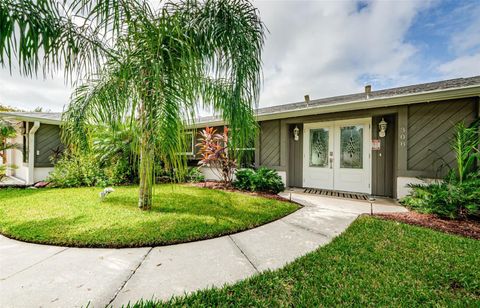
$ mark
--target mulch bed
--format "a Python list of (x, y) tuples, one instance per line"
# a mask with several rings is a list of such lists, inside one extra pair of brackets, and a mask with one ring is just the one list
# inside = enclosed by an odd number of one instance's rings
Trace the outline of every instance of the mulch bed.
[(410, 212), (406, 213), (387, 213), (375, 214), (374, 216), (384, 219), (397, 221), (405, 223), (429, 228), (447, 233), (459, 235), (480, 240), (480, 222), (468, 220), (456, 220), (444, 219), (432, 214), (423, 214), (415, 212)]
[(244, 191), (236, 189), (233, 187), (225, 187), (223, 183), (214, 181), (205, 181), (207, 182), (192, 183), (190, 184), (197, 187), (213, 189), (222, 190), (232, 192), (236, 192), (245, 194), (253, 196), (260, 196), (266, 198), (273, 199), (281, 201), (294, 203), (301, 206), (299, 203), (290, 200), (275, 194), (263, 192), (254, 192)]

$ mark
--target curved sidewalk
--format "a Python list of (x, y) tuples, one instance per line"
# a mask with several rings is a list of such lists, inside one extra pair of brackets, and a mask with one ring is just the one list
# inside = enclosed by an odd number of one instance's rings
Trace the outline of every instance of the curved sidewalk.
[[(174, 295), (180, 295), (200, 289), (232, 283), (268, 269), (277, 269), (320, 246), (327, 244), (336, 236), (342, 232), (361, 214), (370, 212), (369, 202), (323, 197), (293, 192), (292, 199), (304, 205), (302, 209), (281, 219), (257, 228), (231, 235), (208, 240), (169, 246), (147, 248), (109, 249), (71, 248), (23, 243), (0, 236), (0, 307), (77, 307), (86, 306), (90, 301), (90, 307), (104, 307), (110, 304), (117, 307), (130, 302), (134, 303), (139, 299), (167, 299)], [(388, 201), (378, 201), (374, 206), (374, 212), (398, 212), (407, 210)], [(289, 192), (283, 195), (289, 198)]]

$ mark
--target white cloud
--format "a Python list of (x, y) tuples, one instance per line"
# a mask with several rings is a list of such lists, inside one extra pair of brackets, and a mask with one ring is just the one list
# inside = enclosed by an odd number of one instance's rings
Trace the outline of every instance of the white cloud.
[(287, 1), (279, 3), (274, 1), (257, 1), (261, 16), (270, 30), (266, 43), (264, 56), (265, 62), (264, 69), (265, 81), (263, 94), (261, 98), (261, 106), (268, 106), (303, 100), (305, 93), (315, 98), (361, 91), (363, 84), (359, 79), (366, 75), (379, 79), (399, 79), (409, 71), (409, 60), (416, 52), (416, 47), (404, 42), (404, 37), (418, 11), (426, 6), (426, 2), (412, 1), (372, 1), (359, 12), (355, 1)]
[[(267, 35), (264, 53), (264, 83), (261, 98), (261, 106), (269, 106), (303, 100), (304, 94), (310, 94), (312, 99), (362, 91), (364, 83), (373, 83), (374, 90), (380, 86), (404, 85), (420, 82), (433, 77), (419, 74), (438, 60), (433, 58), (429, 63), (418, 63), (420, 48), (406, 41), (406, 35), (419, 12), (428, 8), (432, 1), (389, 1), (373, 0), (361, 2), (363, 6), (358, 6), (359, 1), (255, 1), (254, 5), (258, 7), (262, 18), (270, 31)], [(33, 80), (16, 75), (10, 76), (7, 70), (0, 70), (0, 102), (6, 104), (27, 109), (32, 109), (39, 106), (59, 112), (68, 101), (70, 89), (64, 82), (61, 73), (48, 80)], [(472, 53), (472, 49), (480, 38), (477, 30), (480, 26), (480, 19), (476, 19), (476, 23), (452, 35), (452, 47), (457, 58), (445, 63), (438, 63), (438, 73), (446, 77), (479, 74), (479, 53)], [(427, 72), (437, 72), (436, 68), (429, 68)], [(467, 31), (471, 34), (461, 34)], [(480, 10), (480, 6), (473, 6)]]
[(455, 78), (473, 76), (480, 74), (480, 53), (473, 55), (468, 55), (459, 57), (454, 60), (447, 62), (438, 66), (438, 71), (443, 74), (444, 78)]
[(12, 76), (7, 68), (0, 71), (0, 103), (6, 105), (13, 106), (25, 110), (31, 110), (37, 107), (41, 107), (45, 110), (58, 111), (62, 111), (64, 105), (68, 103), (71, 91), (71, 87), (66, 85), (63, 78), (63, 74), (56, 74), (52, 77), (44, 78), (40, 74), (38, 78), (30, 78), (21, 76), (16, 72), (12, 70)]

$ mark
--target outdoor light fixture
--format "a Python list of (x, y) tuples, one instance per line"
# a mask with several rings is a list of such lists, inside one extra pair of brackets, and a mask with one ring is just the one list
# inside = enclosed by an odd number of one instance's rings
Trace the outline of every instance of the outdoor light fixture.
[(379, 137), (385, 137), (387, 128), (387, 123), (382, 116), (382, 119), (378, 125), (379, 129)]
[(293, 129), (294, 136), (294, 140), (297, 141), (299, 140), (299, 133), (300, 129), (297, 127), (299, 126), (295, 126), (294, 131)]

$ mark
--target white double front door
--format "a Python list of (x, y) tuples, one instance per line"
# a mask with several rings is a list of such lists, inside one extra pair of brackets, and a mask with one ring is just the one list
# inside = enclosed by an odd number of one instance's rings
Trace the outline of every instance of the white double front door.
[(371, 118), (325, 122), (309, 123), (304, 124), (303, 161), (303, 187), (367, 193), (371, 193)]

